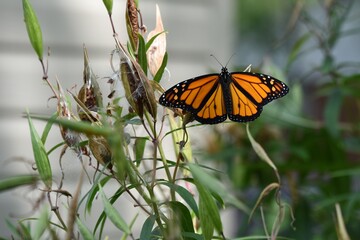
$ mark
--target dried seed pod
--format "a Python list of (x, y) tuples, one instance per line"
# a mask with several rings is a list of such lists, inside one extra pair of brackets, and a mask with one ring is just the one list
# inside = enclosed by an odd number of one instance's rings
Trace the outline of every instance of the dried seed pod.
[(84, 110), (82, 106), (78, 106), (78, 113), (81, 120), (94, 122), (99, 120), (98, 112), (103, 108), (102, 98), (102, 94), (99, 86), (97, 82), (95, 74), (93, 72), (89, 62), (89, 59), (86, 47), (84, 45), (84, 58), (83, 85), (78, 94), (78, 98), (83, 104), (85, 108)]
[(139, 19), (137, 7), (135, 0), (127, 0), (126, 7), (126, 15), (125, 13), (127, 30), (132, 49), (136, 52), (137, 52), (138, 45), (139, 39), (138, 40), (139, 26)]
[(154, 94), (154, 90), (149, 80), (138, 63), (132, 58), (121, 44), (119, 49), (115, 52), (118, 53), (120, 59), (119, 74), (125, 91), (125, 95), (130, 105), (138, 115), (142, 118), (144, 109), (146, 109), (155, 119), (157, 108), (156, 99)]
[(143, 105), (141, 99), (141, 95), (143, 92), (143, 88), (141, 87), (141, 83), (140, 79), (136, 74), (134, 70), (131, 66), (133, 65), (127, 56), (120, 53), (121, 58), (120, 69), (120, 77), (126, 92), (126, 97), (130, 105), (138, 115), (142, 118), (143, 116)]
[(93, 155), (98, 162), (102, 165), (107, 165), (107, 166), (111, 171), (112, 167), (111, 161), (112, 159), (112, 154), (108, 141), (102, 136), (88, 135), (89, 145), (89, 147)]
[[(59, 125), (61, 135), (67, 146), (74, 150), (79, 156), (82, 153), (87, 153), (87, 148), (79, 145), (82, 141), (80, 134), (80, 133), (71, 130), (61, 125)], [(58, 92), (59, 91), (57, 98), (58, 100), (57, 110), (58, 114), (58, 117), (64, 119), (71, 120), (72, 118), (71, 106), (67, 99), (65, 94), (58, 80), (57, 81)]]

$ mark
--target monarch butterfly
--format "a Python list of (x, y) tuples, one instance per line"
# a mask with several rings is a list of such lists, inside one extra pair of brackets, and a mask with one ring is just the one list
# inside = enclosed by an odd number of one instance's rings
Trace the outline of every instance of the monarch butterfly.
[(289, 89), (287, 85), (274, 77), (260, 73), (242, 72), (229, 72), (226, 67), (222, 67), (221, 73), (208, 74), (196, 77), (179, 83), (169, 89), (162, 94), (159, 99), (159, 103), (164, 106), (174, 108), (179, 108), (191, 113), (198, 122), (205, 124), (214, 124), (222, 122), (228, 118), (233, 121), (238, 122), (246, 122), (255, 120), (261, 114), (263, 106), (275, 99), (282, 97), (288, 93)]

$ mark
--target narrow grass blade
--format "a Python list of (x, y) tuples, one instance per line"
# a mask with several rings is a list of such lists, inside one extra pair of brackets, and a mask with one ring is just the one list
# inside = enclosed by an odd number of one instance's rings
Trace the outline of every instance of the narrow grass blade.
[(46, 186), (50, 189), (52, 185), (52, 172), (50, 164), (45, 148), (41, 139), (35, 128), (29, 115), (28, 113), (28, 121), (30, 130), (32, 146), (37, 170), (40, 176), (40, 178)]
[(100, 184), (99, 186), (99, 190), (102, 201), (104, 205), (104, 210), (106, 214), (106, 215), (116, 227), (122, 231), (127, 234), (131, 234), (131, 231), (129, 227), (125, 221), (121, 216), (118, 211), (114, 208), (105, 195), (101, 186)]
[(35, 184), (38, 179), (39, 178), (35, 175), (20, 175), (18, 176), (11, 177), (4, 179), (0, 180), (0, 192), (13, 189), (14, 188), (25, 185), (31, 185)]
[(82, 222), (79, 218), (76, 218), (76, 223), (78, 227), (80, 233), (82, 237), (82, 239), (87, 240), (95, 240), (95, 238), (91, 232)]
[(49, 217), (48, 212), (46, 208), (44, 208), (41, 213), (39, 218), (36, 221), (36, 225), (32, 232), (32, 239), (41, 239), (41, 237), (44, 233), (46, 229), (49, 225)]

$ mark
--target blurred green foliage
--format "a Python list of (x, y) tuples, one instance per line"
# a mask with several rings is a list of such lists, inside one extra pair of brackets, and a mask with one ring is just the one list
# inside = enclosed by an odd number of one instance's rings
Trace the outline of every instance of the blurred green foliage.
[[(241, 54), (248, 53), (249, 46), (255, 46), (249, 59), (263, 62), (257, 67), (267, 74), (275, 76), (287, 82), (290, 88), (289, 95), (266, 108), (261, 118), (251, 124), (252, 133), (275, 163), (279, 171), (282, 182), (282, 199), (291, 206), (296, 219), (293, 224), (288, 214), (288, 223), (283, 224), (280, 235), (295, 239), (341, 239), (336, 231), (335, 203), (339, 203), (342, 209), (347, 230), (352, 239), (360, 239), (360, 230), (358, 226), (360, 219), (360, 187), (358, 183), (360, 174), (359, 95), (359, 72), (360, 60), (355, 62), (345, 61), (337, 49), (345, 37), (353, 39), (351, 47), (354, 51), (359, 52), (359, 46), (356, 40), (360, 32), (359, 23), (359, 4), (354, 1), (331, 0), (327, 1), (286, 1), (276, 0), (263, 2), (247, 0), (237, 1), (237, 27), (239, 43), (238, 50)], [(216, 165), (228, 173), (220, 177), (234, 183), (234, 188), (240, 198), (251, 206), (264, 187), (273, 181), (275, 177), (266, 164), (259, 159), (252, 149), (243, 126), (238, 124), (229, 124), (224, 127), (214, 128), (209, 141), (205, 143), (205, 159), (212, 159)], [(259, 211), (250, 223), (251, 227), (247, 226), (245, 217), (239, 213), (239, 225), (235, 236), (242, 236), (260, 234), (264, 231)], [(265, 218), (270, 218), (275, 199), (271, 201), (264, 201)], [(247, 57), (241, 56), (241, 65), (249, 64)]]

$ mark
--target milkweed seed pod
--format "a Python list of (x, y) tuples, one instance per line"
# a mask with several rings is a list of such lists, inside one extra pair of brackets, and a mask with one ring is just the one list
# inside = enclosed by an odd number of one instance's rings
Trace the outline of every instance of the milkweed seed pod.
[(139, 18), (138, 13), (137, 6), (134, 0), (127, 0), (126, 7), (126, 15), (125, 13), (126, 21), (126, 25), (129, 38), (130, 42), (132, 48), (135, 53), (137, 52), (139, 39), (138, 37), (139, 29)]
[(139, 64), (134, 60), (124, 48), (123, 46), (119, 46), (121, 47), (114, 52), (118, 53), (120, 60), (119, 72), (118, 73), (122, 82), (124, 89), (126, 98), (133, 110), (138, 114), (140, 118), (143, 118), (144, 109), (146, 109), (155, 119), (157, 110), (157, 105), (153, 87), (152, 86), (150, 80), (149, 80)]
[(112, 167), (112, 163), (111, 162), (112, 158), (112, 154), (108, 141), (103, 136), (89, 135), (88, 134), (89, 146), (90, 150), (95, 158), (100, 164), (104, 166), (107, 165), (107, 166), (111, 171)]
[(94, 122), (98, 121), (100, 117), (99, 113), (103, 108), (102, 98), (102, 94), (95, 75), (92, 70), (89, 61), (87, 50), (84, 45), (84, 60), (83, 81), (83, 85), (80, 90), (78, 94), (78, 98), (83, 105), (82, 106), (78, 105), (77, 111), (79, 116), (81, 120)]
[[(59, 125), (60, 130), (61, 134), (62, 137), (67, 146), (72, 149), (79, 155), (82, 153), (86, 153), (87, 151), (86, 147), (79, 145), (82, 141), (81, 135), (77, 132), (69, 129), (61, 125)], [(58, 80), (57, 79), (58, 95), (57, 97), (58, 101), (57, 108), (58, 118), (70, 120), (73, 119), (72, 115), (70, 102), (68, 100)]]

